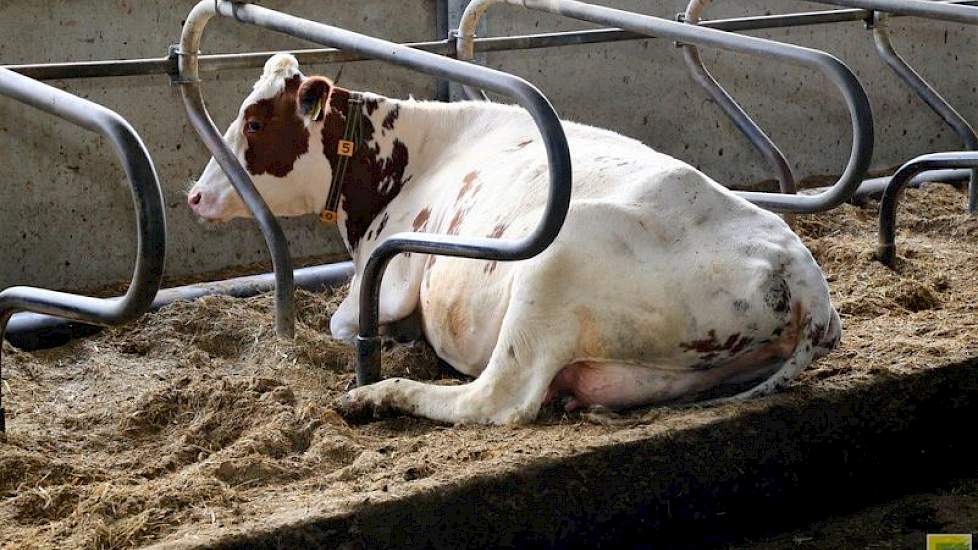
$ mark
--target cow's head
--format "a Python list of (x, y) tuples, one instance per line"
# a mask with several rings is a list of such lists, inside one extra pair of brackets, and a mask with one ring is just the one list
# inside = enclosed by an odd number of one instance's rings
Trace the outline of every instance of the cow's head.
[[(280, 216), (294, 216), (318, 212), (325, 202), (332, 170), (323, 153), (321, 131), (323, 119), (329, 109), (329, 95), (333, 88), (330, 81), (321, 77), (304, 78), (293, 55), (278, 54), (267, 60), (262, 74), (223, 137), (231, 150), (248, 172), (258, 190), (274, 214)], [(212, 157), (199, 179), (188, 193), (188, 203), (195, 213), (205, 220), (222, 221), (250, 215), (222, 169)]]

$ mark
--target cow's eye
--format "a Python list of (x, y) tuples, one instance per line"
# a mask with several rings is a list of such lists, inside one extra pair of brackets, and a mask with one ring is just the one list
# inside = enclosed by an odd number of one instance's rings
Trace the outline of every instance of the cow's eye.
[(262, 129), (262, 123), (257, 120), (247, 120), (245, 127), (245, 131), (248, 133), (256, 133)]

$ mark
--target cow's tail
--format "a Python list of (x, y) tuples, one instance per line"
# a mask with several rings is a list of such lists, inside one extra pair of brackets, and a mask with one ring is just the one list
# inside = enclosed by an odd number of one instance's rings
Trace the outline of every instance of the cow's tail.
[(793, 314), (793, 328), (796, 333), (794, 349), (772, 375), (759, 384), (750, 389), (734, 395), (722, 397), (706, 401), (700, 404), (706, 406), (711, 406), (734, 402), (740, 402), (771, 394), (784, 388), (808, 366), (812, 363), (816, 355), (815, 347), (816, 343), (812, 341), (811, 318), (805, 314), (800, 304), (795, 304)]

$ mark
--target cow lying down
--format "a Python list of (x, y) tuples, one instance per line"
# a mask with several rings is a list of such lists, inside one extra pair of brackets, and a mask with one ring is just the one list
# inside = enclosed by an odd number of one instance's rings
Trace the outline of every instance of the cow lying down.
[[(340, 403), (340, 411), (393, 410), (453, 423), (513, 423), (533, 421), (543, 403), (567, 396), (566, 408), (597, 406), (620, 408), (693, 399), (697, 394), (756, 381), (754, 388), (731, 397), (742, 400), (776, 391), (840, 341), (841, 328), (822, 272), (805, 246), (778, 216), (750, 204), (690, 166), (613, 132), (568, 122), (564, 124), (573, 160), (574, 185), (572, 204), (559, 238), (540, 256), (516, 263), (405, 254), (392, 260), (382, 284), (380, 322), (389, 324), (419, 313), (424, 335), (439, 356), (456, 369), (478, 379), (465, 385), (439, 386), (403, 379), (390, 379), (351, 391)], [(357, 268), (350, 292), (330, 322), (333, 336), (351, 340), (358, 328), (359, 276), (373, 249), (388, 235), (405, 231), (510, 238), (526, 235), (539, 221), (549, 183), (545, 153), (532, 118), (518, 107), (482, 102), (444, 103), (396, 99), (348, 91), (319, 76), (304, 77), (292, 55), (272, 56), (225, 137), (274, 213), (283, 217), (319, 213), (337, 200), (336, 223)], [(213, 158), (187, 198), (199, 217), (218, 222), (249, 214)]]

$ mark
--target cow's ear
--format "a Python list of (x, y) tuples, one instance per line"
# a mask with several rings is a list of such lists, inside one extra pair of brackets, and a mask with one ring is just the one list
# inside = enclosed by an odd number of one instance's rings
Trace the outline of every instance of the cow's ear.
[(308, 117), (313, 121), (321, 120), (325, 116), (328, 109), (328, 102), (332, 84), (329, 80), (323, 77), (316, 76), (305, 79), (299, 87), (297, 95), (298, 108), (301, 115)]

